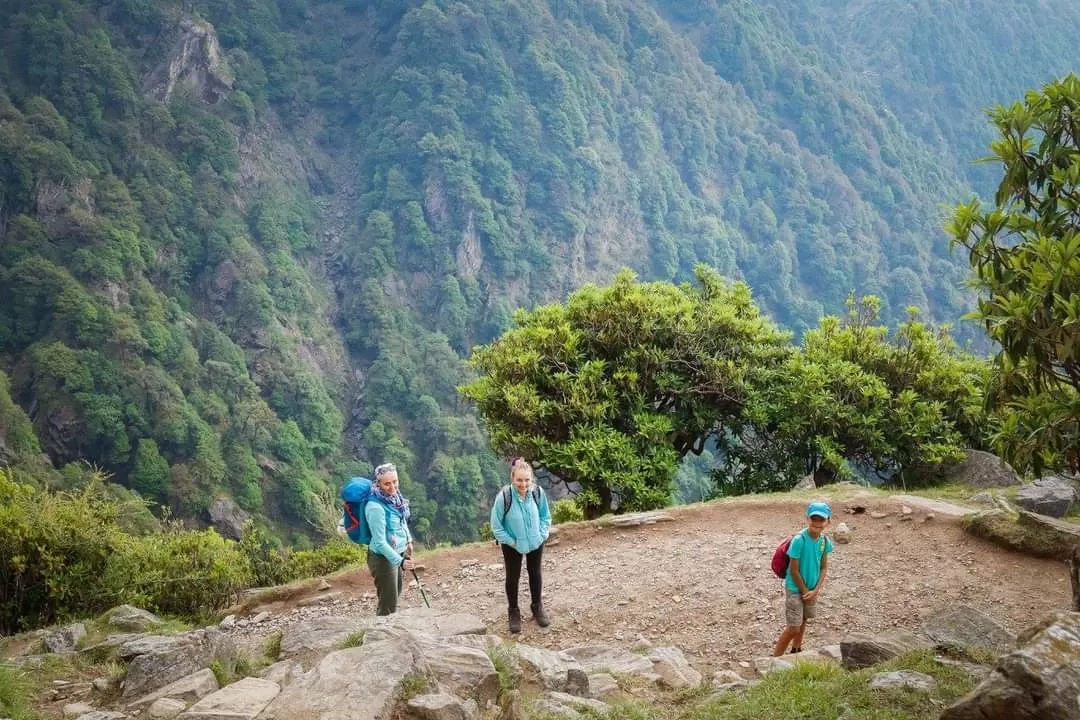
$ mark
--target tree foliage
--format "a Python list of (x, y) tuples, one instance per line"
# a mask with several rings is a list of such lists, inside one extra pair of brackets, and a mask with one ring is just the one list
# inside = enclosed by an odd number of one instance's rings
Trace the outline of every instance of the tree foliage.
[(517, 314), (514, 327), (491, 345), (475, 349), (471, 363), (482, 375), (461, 390), (477, 406), (498, 453), (522, 454), (564, 480), (581, 486), (578, 502), (591, 516), (610, 510), (614, 496), (621, 510), (650, 509), (668, 504), (674, 490), (673, 479), (678, 460), (689, 452), (701, 453), (706, 438), (739, 421), (756, 374), (779, 365), (787, 354), (787, 336), (758, 312), (745, 285), (725, 283), (715, 272), (699, 267), (697, 286), (639, 282), (626, 270), (607, 288), (588, 286), (570, 296), (565, 305), (552, 305)]
[(827, 317), (796, 346), (756, 309), (744, 284), (727, 284), (713, 272), (699, 267), (697, 287), (638, 282), (627, 270), (609, 288), (585, 287), (562, 304), (519, 313), (515, 326), (494, 343), (476, 350), (472, 360), (481, 377), (461, 389), (477, 406), (498, 452), (528, 456), (561, 479), (580, 488), (576, 501), (592, 515), (609, 509), (614, 496), (621, 511), (666, 506), (673, 498), (677, 463), (690, 451), (713, 459), (714, 488), (700, 488), (700, 482), (682, 477), (678, 490), (704, 496), (790, 488), (799, 476), (811, 472), (828, 479), (869, 475), (908, 482), (904, 472), (921, 481), (936, 467), (982, 444), (982, 394), (987, 364), (959, 350), (946, 331), (926, 326), (912, 317), (892, 334), (878, 320), (877, 298), (850, 299), (847, 318)]
[(745, 416), (746, 433), (719, 438), (721, 462), (716, 473), (722, 492), (790, 488), (794, 478), (810, 473), (819, 480), (864, 479), (910, 483), (929, 482), (937, 465), (962, 458), (964, 449), (984, 446), (983, 389), (989, 374), (987, 363), (960, 350), (945, 328), (928, 327), (913, 316), (892, 332), (878, 321), (878, 299), (851, 297), (846, 317), (828, 316), (804, 337), (798, 352), (756, 387)]
[(1017, 469), (1040, 473), (1048, 469), (1080, 470), (1080, 119), (1080, 77), (1070, 75), (1029, 92), (1023, 100), (993, 110), (989, 115), (1000, 136), (991, 145), (991, 161), (1002, 164), (1003, 176), (991, 207), (984, 207), (976, 200), (957, 207), (949, 229), (955, 243), (967, 249), (980, 297), (973, 317), (981, 321), (988, 334), (1000, 345), (989, 402), (999, 413), (995, 443)]

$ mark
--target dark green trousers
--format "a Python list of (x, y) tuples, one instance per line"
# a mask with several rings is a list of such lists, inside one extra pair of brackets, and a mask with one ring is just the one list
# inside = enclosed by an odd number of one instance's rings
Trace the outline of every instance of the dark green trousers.
[(403, 584), (403, 570), (401, 565), (395, 566), (383, 556), (369, 551), (367, 557), (367, 565), (373, 577), (378, 601), (377, 615), (382, 616), (396, 612), (398, 600)]

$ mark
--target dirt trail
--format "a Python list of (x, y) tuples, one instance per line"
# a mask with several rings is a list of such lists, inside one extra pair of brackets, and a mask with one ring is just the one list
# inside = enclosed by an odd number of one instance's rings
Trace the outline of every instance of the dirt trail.
[[(800, 527), (806, 500), (772, 497), (724, 502), (667, 510), (673, 521), (631, 528), (601, 527), (585, 523), (562, 527), (544, 554), (544, 597), (553, 625), (544, 630), (527, 620), (519, 641), (554, 648), (600, 643), (630, 646), (643, 639), (654, 645), (679, 646), (699, 669), (711, 671), (767, 654), (781, 626), (782, 588), (768, 566), (778, 540)], [(847, 631), (879, 632), (895, 628), (915, 630), (932, 611), (944, 605), (963, 602), (984, 611), (1015, 632), (1047, 612), (1069, 607), (1070, 591), (1066, 564), (1011, 553), (965, 533), (956, 518), (915, 507), (912, 520), (900, 521), (901, 503), (879, 496), (852, 495), (846, 500), (833, 499), (833, 527), (845, 521), (854, 532), (850, 544), (836, 544), (818, 618), (807, 633), (806, 648), (838, 642)], [(506, 636), (506, 612), (500, 552), (491, 544), (477, 544), (421, 555), (424, 582), (432, 606), (451, 608), (481, 616), (491, 631)], [(332, 578), (333, 591), (342, 591), (343, 602), (325, 608), (327, 615), (374, 614), (373, 585), (365, 569)], [(252, 607), (250, 612), (266, 609), (279, 616), (327, 591), (312, 584), (287, 599)], [(414, 583), (404, 591), (403, 607), (419, 606), (423, 603)], [(527, 608), (528, 591), (523, 577), (521, 591), (523, 606)], [(866, 509), (858, 515), (846, 511), (857, 505)], [(255, 641), (257, 625), (245, 632)]]

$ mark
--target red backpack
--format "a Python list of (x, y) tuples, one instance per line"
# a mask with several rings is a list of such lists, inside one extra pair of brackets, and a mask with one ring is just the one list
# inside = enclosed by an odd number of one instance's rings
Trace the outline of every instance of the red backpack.
[(778, 546), (774, 552), (771, 563), (771, 569), (776, 576), (782, 579), (786, 578), (789, 563), (788, 550), (794, 535), (792, 535), (783, 540)]

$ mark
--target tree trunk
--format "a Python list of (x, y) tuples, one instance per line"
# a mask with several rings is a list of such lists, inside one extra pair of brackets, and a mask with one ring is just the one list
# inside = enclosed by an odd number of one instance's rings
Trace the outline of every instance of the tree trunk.
[(1072, 594), (1072, 610), (1080, 613), (1080, 544), (1074, 548), (1070, 564), (1070, 574)]

